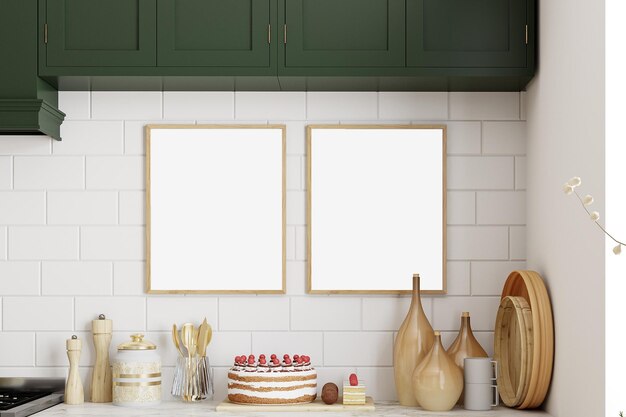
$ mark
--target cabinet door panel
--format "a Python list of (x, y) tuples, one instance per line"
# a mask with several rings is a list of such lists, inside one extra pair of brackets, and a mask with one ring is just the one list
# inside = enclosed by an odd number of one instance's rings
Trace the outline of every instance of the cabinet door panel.
[(47, 0), (46, 19), (48, 26), (48, 42), (46, 46), (46, 66), (86, 67), (131, 66), (154, 66), (156, 62), (156, 7), (153, 0)]
[(527, 63), (527, 48), (525, 36), (525, 26), (527, 21), (526, 0), (407, 0), (407, 65), (417, 67), (525, 67)]
[(381, 67), (404, 66), (405, 62), (404, 54), (405, 38), (404, 0), (285, 0), (285, 15), (287, 27), (287, 41), (285, 47), (285, 67)]
[(243, 66), (266, 67), (270, 66), (269, 24), (273, 22), (270, 17), (270, 0), (158, 0), (158, 66), (187, 66), (234, 67)]

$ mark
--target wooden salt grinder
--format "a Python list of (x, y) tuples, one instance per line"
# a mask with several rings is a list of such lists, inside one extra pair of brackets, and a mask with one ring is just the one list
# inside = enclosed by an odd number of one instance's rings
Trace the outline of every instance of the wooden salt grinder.
[(79, 359), (81, 354), (82, 342), (75, 334), (71, 338), (66, 340), (67, 355), (69, 360), (70, 366), (69, 374), (66, 382), (64, 400), (65, 403), (71, 405), (78, 405), (84, 403), (84, 392), (82, 383), (78, 371)]
[(112, 334), (112, 321), (106, 318), (104, 314), (100, 314), (98, 319), (92, 321), (92, 327), (96, 358), (93, 373), (91, 387), (91, 401), (95, 403), (103, 403), (112, 401), (112, 379), (110, 362), (109, 357), (109, 350)]

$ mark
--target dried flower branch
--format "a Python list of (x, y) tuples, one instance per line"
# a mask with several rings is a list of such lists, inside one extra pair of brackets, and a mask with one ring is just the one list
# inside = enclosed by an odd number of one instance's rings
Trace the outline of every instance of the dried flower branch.
[(625, 244), (615, 238), (599, 223), (600, 215), (598, 211), (590, 212), (587, 206), (593, 205), (594, 199), (589, 193), (583, 197), (580, 196), (576, 189), (578, 187), (582, 184), (581, 177), (573, 177), (563, 185), (563, 190), (566, 195), (575, 194), (579, 200), (583, 208), (587, 213), (592, 221), (610, 238), (618, 245), (613, 248), (613, 253), (617, 255), (621, 254), (622, 248)]

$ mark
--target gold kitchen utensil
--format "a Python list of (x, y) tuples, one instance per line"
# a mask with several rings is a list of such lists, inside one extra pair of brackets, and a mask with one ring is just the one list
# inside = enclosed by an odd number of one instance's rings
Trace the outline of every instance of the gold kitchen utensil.
[(185, 355), (182, 350), (180, 343), (178, 332), (176, 324), (174, 324), (172, 328), (172, 338), (175, 346), (180, 354), (180, 355), (184, 357)]
[(206, 317), (200, 326), (198, 330), (199, 331), (198, 342), (198, 354), (201, 356), (206, 356), (206, 351), (207, 347), (210, 342), (212, 335), (212, 331), (211, 327), (207, 322)]
[(194, 356), (196, 352), (195, 349), (194, 326), (190, 323), (185, 323), (182, 327), (181, 334), (182, 342), (183, 346), (187, 349), (187, 354), (190, 358)]

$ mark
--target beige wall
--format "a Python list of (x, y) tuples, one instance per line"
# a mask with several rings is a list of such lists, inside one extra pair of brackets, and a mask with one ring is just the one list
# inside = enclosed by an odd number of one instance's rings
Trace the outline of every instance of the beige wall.
[(547, 280), (554, 310), (556, 342), (554, 375), (551, 389), (545, 407), (555, 417), (584, 417), (604, 415), (604, 237), (587, 217), (573, 196), (565, 196), (561, 190), (562, 184), (574, 175), (583, 178), (582, 192), (594, 195), (596, 201), (594, 209), (604, 214), (604, 1), (551, 0), (539, 2), (539, 70), (526, 95), (528, 128), (527, 185), (527, 240), (528, 268), (538, 270)]

